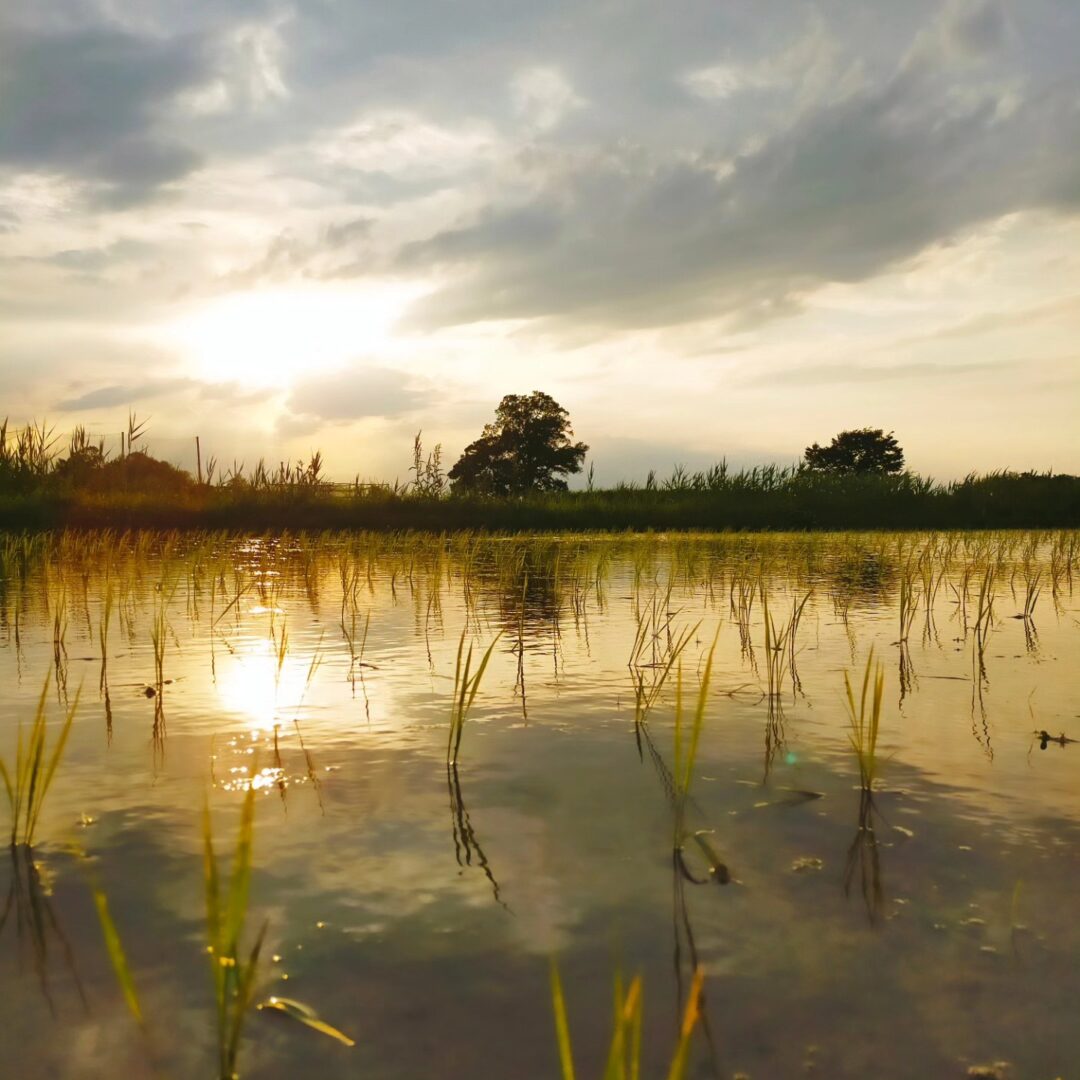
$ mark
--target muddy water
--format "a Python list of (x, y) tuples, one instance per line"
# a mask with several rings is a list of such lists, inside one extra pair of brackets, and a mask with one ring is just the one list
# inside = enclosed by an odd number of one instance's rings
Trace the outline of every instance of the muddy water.
[[(3, 1074), (21, 1077), (215, 1077), (218, 1035), (206, 946), (200, 812), (208, 799), (219, 849), (232, 847), (246, 788), (258, 791), (248, 935), (268, 921), (257, 1000), (277, 994), (302, 1002), (357, 1042), (352, 1048), (288, 1019), (250, 1012), (238, 1062), (242, 1077), (557, 1077), (548, 972), (553, 953), (561, 968), (580, 1076), (600, 1075), (610, 1033), (612, 977), (641, 973), (644, 986), (644, 1076), (664, 1076), (695, 965), (706, 973), (704, 1017), (694, 1036), (690, 1076), (964, 1077), (971, 1065), (1008, 1062), (1015, 1077), (1075, 1076), (1079, 1067), (1080, 744), (1040, 741), (1035, 732), (1079, 738), (1080, 563), (1075, 535), (1007, 535), (513, 539), (373, 537), (74, 536), (0, 537), (0, 753), (11, 762), (19, 720), (29, 724), (45, 681), (52, 734), (77, 698), (70, 739), (39, 824), (31, 861), (21, 851), (0, 869)], [(886, 680), (874, 783), (862, 786), (845, 707), (844, 671), (858, 690), (872, 649)], [(674, 712), (680, 665), (685, 713), (691, 713), (714, 638), (716, 651), (682, 833), (675, 834)], [(465, 727), (456, 770), (445, 764), (456, 655), (463, 635), (475, 657), (497, 642)], [(147, 1022), (142, 1032), (128, 1011), (94, 911), (92, 882), (106, 894)], [(763, 598), (778, 633), (806, 599), (770, 690)]]

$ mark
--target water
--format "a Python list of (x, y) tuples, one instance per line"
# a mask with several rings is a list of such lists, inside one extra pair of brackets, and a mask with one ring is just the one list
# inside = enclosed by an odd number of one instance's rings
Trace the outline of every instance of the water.
[[(206, 945), (200, 813), (208, 798), (219, 852), (232, 851), (246, 787), (257, 785), (256, 849), (247, 940), (268, 920), (257, 1000), (276, 994), (301, 1001), (357, 1042), (354, 1048), (264, 1011), (249, 1014), (238, 1065), (242, 1077), (556, 1077), (559, 1070), (549, 991), (549, 956), (559, 957), (580, 1076), (600, 1076), (610, 1034), (613, 975), (644, 977), (644, 1076), (665, 1076), (695, 961), (706, 972), (704, 1020), (694, 1035), (690, 1076), (963, 1077), (971, 1065), (1008, 1062), (1015, 1077), (1075, 1076), (1080, 1065), (1080, 936), (1073, 902), (1080, 884), (1080, 745), (1039, 742), (1034, 731), (1080, 738), (1076, 662), (1080, 633), (1076, 534), (514, 539), (371, 537), (0, 536), (0, 752), (11, 762), (19, 719), (29, 724), (46, 675), (52, 731), (81, 692), (69, 744), (36, 833), (36, 876), (14, 857), (0, 872), (0, 903), (9, 895), (0, 943), (0, 1057), (17, 1077), (216, 1076), (217, 1031)], [(635, 684), (649, 693), (681, 632), (684, 710), (692, 712), (706, 655), (720, 629), (679, 860), (673, 860), (675, 667), (643, 722), (635, 722)], [(873, 792), (862, 791), (843, 698), (845, 669), (858, 691), (871, 647), (885, 666), (885, 694)], [(465, 728), (456, 773), (445, 764), (456, 655), (463, 630), (478, 656), (501, 633)], [(143, 1034), (128, 1013), (94, 913), (92, 882), (106, 893), (147, 1021)], [(794, 663), (769, 700), (761, 588), (778, 629), (809, 593), (795, 637)], [(901, 644), (900, 592), (912, 602), (906, 643)], [(155, 665), (154, 627), (164, 643), (160, 687)], [(1033, 619), (1012, 619), (1038, 589)], [(101, 623), (109, 613), (103, 676)]]

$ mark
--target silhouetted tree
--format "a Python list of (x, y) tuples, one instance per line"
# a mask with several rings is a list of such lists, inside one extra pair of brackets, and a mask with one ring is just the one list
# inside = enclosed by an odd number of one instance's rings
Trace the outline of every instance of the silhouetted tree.
[(495, 423), (486, 425), (480, 438), (469, 445), (448, 474), (456, 489), (503, 495), (567, 489), (566, 475), (579, 472), (588, 448), (585, 444), (570, 442), (573, 435), (568, 413), (551, 396), (535, 390), (531, 395), (506, 395), (497, 407)]
[(880, 429), (864, 429), (844, 431), (834, 437), (826, 448), (815, 443), (804, 450), (804, 467), (810, 471), (845, 475), (856, 474), (875, 474), (884, 475), (901, 473), (904, 468), (904, 453), (891, 431), (887, 435)]

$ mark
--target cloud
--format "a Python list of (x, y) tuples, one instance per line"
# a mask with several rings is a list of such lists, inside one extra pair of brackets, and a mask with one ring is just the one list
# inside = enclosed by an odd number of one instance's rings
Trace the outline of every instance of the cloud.
[(298, 278), (331, 279), (370, 274), (376, 265), (371, 236), (374, 220), (370, 217), (355, 217), (325, 225), (304, 238), (288, 228), (274, 236), (262, 254), (251, 264), (224, 277), (223, 282), (233, 286), (257, 284)]
[(550, 67), (533, 67), (518, 74), (511, 85), (515, 109), (524, 121), (540, 131), (545, 131), (558, 125), (567, 115), (585, 104), (565, 77), (558, 69)]
[(29, 169), (63, 172), (97, 187), (100, 199), (111, 205), (126, 205), (142, 200), (166, 184), (191, 172), (202, 160), (200, 153), (158, 126), (155, 113), (178, 92), (205, 74), (207, 59), (198, 37), (175, 37), (165, 40), (133, 33), (116, 26), (35, 26), (0, 18), (0, 162)]
[(806, 113), (795, 123), (750, 152), (726, 161), (702, 150), (671, 161), (632, 147), (550, 158), (537, 167), (546, 175), (529, 201), (494, 204), (475, 218), (403, 250), (403, 266), (436, 265), (451, 281), (417, 306), (414, 323), (425, 328), (491, 319), (563, 317), (619, 325), (658, 325), (723, 314), (753, 320), (795, 309), (800, 293), (827, 282), (863, 281), (983, 221), (1026, 209), (1048, 207), (1072, 212), (1080, 195), (1080, 170), (1070, 149), (1080, 135), (1080, 111), (1070, 100), (1041, 97), (1023, 103), (1003, 119), (991, 93), (942, 113), (938, 70), (917, 61), (899, 69), (887, 83)]
[(326, 374), (311, 377), (296, 384), (285, 403), (292, 416), (286, 419), (295, 422), (299, 417), (304, 424), (312, 422), (347, 422), (376, 417), (394, 417), (416, 411), (435, 400), (434, 388), (398, 370), (371, 365), (359, 365)]
[(253, 404), (264, 401), (273, 396), (274, 390), (265, 388), (252, 389), (235, 382), (211, 383), (180, 377), (169, 379), (160, 379), (124, 384), (113, 384), (99, 387), (62, 400), (53, 407), (60, 412), (72, 412), (131, 406), (138, 402), (170, 396), (194, 394), (198, 399), (236, 406)]
[(745, 380), (746, 384), (819, 386), (918, 381), (928, 379), (968, 378), (972, 376), (987, 375), (1014, 370), (1016, 364), (1000, 361), (956, 361), (936, 363), (919, 361), (880, 365), (827, 363), (809, 364), (756, 373)]
[(65, 412), (82, 411), (131, 405), (137, 402), (171, 393), (187, 388), (191, 384), (185, 379), (170, 379), (123, 385), (107, 385), (63, 400), (57, 403), (55, 407), (58, 411)]

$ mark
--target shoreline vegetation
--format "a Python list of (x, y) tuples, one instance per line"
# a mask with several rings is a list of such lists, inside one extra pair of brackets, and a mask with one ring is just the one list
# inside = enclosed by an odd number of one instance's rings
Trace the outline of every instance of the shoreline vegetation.
[(30, 530), (66, 528), (238, 530), (242, 531), (307, 530), (554, 532), (745, 531), (1063, 528), (1080, 527), (1080, 477), (1053, 473), (998, 471), (943, 484), (907, 471), (895, 475), (819, 473), (802, 467), (767, 466), (733, 471), (723, 461), (707, 471), (692, 472), (677, 466), (670, 476), (597, 489), (590, 479), (585, 489), (498, 495), (452, 490), (439, 472), (438, 457), (424, 456), (418, 435), (414, 449), (413, 479), (404, 483), (331, 483), (324, 478), (321, 454), (314, 453), (308, 462), (282, 463), (270, 470), (263, 461), (248, 471), (240, 463), (221, 472), (212, 457), (194, 476), (136, 448), (143, 427), (132, 418), (126, 453), (111, 460), (78, 429), (67, 447), (57, 451), (45, 427), (32, 425), (12, 434), (0, 423), (0, 528)]

